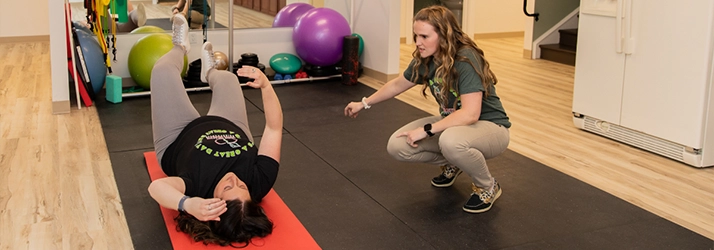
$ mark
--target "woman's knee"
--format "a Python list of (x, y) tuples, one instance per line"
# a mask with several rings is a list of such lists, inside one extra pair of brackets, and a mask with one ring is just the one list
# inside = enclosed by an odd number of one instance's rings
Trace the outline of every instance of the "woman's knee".
[(446, 129), (440, 134), (439, 139), (439, 147), (444, 154), (463, 152), (463, 151), (468, 150), (469, 146), (465, 139), (465, 135), (459, 133), (455, 130), (451, 129)]
[(161, 57), (156, 63), (155, 63), (151, 73), (152, 79), (160, 79), (165, 78), (165, 76), (169, 74), (174, 73), (175, 69), (174, 70), (175, 67), (170, 64), (168, 58)]
[(467, 136), (464, 132), (456, 129), (448, 129), (443, 131), (439, 139), (439, 145), (444, 155), (448, 157), (449, 155), (454, 156), (461, 155), (468, 152), (470, 150), (477, 150), (486, 158), (492, 158), (504, 152), (508, 145), (509, 138), (507, 132), (503, 136), (503, 133), (492, 133), (485, 131), (481, 134), (475, 134), (471, 137)]
[(389, 140), (387, 144), (387, 150), (388, 154), (394, 158), (394, 159), (403, 161), (410, 158), (409, 157), (408, 148), (404, 148), (406, 147), (404, 146), (409, 147), (404, 138), (405, 137), (401, 137), (395, 138), (393, 135)]
[(158, 73), (166, 71), (170, 68), (168, 63), (164, 63), (169, 61), (167, 60), (161, 60), (164, 59), (168, 59), (163, 57), (158, 60), (157, 61), (152, 68), (152, 76), (154, 73)]

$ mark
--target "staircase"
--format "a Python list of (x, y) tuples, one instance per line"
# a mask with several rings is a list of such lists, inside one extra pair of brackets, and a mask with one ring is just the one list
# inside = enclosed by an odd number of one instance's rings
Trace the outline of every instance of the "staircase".
[(559, 30), (560, 38), (558, 44), (548, 44), (540, 45), (541, 53), (541, 59), (543, 59), (556, 62), (573, 66), (575, 66), (576, 51), (577, 43), (577, 29), (563, 29)]

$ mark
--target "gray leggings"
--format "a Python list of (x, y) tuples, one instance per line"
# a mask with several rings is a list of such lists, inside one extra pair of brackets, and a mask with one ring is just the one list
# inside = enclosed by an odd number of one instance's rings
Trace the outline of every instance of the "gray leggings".
[[(150, 82), (153, 138), (157, 158), (160, 163), (166, 149), (175, 140), (186, 125), (200, 116), (190, 100), (184, 86), (180, 75), (183, 68), (184, 50), (180, 47), (174, 46), (174, 48), (157, 61), (152, 70)], [(248, 125), (246, 107), (243, 92), (236, 75), (228, 71), (210, 69), (207, 79), (212, 92), (212, 97), (208, 115), (223, 117), (233, 122), (246, 133), (249, 139), (254, 141)]]
[(422, 127), (428, 123), (435, 123), (443, 118), (439, 116), (432, 116), (416, 120), (398, 129), (389, 139), (387, 149), (390, 155), (399, 161), (418, 162), (439, 165), (451, 164), (458, 167), (470, 176), (477, 187), (487, 189), (493, 185), (493, 179), (487, 167), (486, 160), (504, 152), (508, 145), (510, 138), (508, 129), (502, 126), (489, 121), (479, 121), (471, 125), (451, 127), (440, 133), (417, 142), (418, 148), (411, 147), (406, 141), (406, 137), (395, 137), (400, 133)]

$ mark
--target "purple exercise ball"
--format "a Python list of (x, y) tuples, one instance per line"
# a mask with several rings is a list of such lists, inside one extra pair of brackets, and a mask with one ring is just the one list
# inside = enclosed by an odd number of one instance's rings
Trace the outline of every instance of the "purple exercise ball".
[(297, 55), (307, 63), (318, 66), (328, 66), (333, 65), (340, 61), (342, 57), (343, 38), (351, 34), (350, 28), (346, 19), (337, 11), (327, 8), (314, 8), (305, 13), (298, 21), (295, 25), (292, 36)]
[(298, 2), (296, 3), (289, 4), (285, 6), (276, 14), (272, 27), (294, 27), (294, 26), (303, 14), (310, 10), (314, 8), (311, 4), (303, 3)]

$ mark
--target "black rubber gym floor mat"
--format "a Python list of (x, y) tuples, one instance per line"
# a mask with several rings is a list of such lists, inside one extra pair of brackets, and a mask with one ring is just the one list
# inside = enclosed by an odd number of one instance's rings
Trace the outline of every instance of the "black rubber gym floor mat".
[[(711, 249), (713, 241), (569, 176), (509, 150), (488, 161), (490, 169), (501, 185), (503, 193), (490, 211), (482, 214), (468, 214), (460, 209), (470, 194), (470, 178), (463, 174), (451, 188), (433, 188), (429, 180), (439, 173), (438, 167), (396, 161), (386, 153), (386, 142), (393, 131), (406, 123), (429, 114), (394, 99), (378, 104), (355, 119), (343, 117), (345, 104), (371, 94), (374, 90), (364, 85), (346, 86), (334, 81), (275, 85), (283, 108), (285, 133), (280, 174), (275, 189), (323, 249), (648, 249)], [(99, 100), (97, 106), (135, 249), (171, 249), (157, 204), (147, 194), (149, 179), (143, 160), (142, 152), (153, 150), (149, 98), (133, 98), (116, 105)], [(259, 90), (244, 88), (251, 129), (258, 142), (264, 123)], [(200, 113), (205, 113), (210, 102), (210, 92), (189, 94)]]

